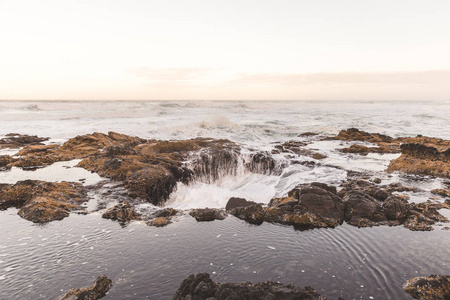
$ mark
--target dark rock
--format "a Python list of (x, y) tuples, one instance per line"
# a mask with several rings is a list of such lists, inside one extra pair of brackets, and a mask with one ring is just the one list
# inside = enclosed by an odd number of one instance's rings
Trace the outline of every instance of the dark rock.
[(430, 146), (426, 146), (422, 144), (414, 143), (410, 143), (412, 144), (402, 144), (400, 147), (402, 154), (410, 155), (419, 158), (436, 158), (440, 157), (440, 152), (434, 147)]
[(450, 189), (435, 189), (431, 190), (431, 193), (444, 197), (450, 197)]
[(259, 152), (252, 155), (251, 156), (250, 161), (251, 162), (247, 163), (247, 168), (252, 172), (262, 174), (270, 174), (274, 172), (277, 165), (275, 160), (271, 155), (270, 153), (266, 152)]
[(258, 204), (252, 201), (248, 201), (245, 199), (243, 198), (233, 197), (228, 200), (228, 201), (225, 208), (226, 211), (233, 209), (233, 208), (251, 206), (251, 205), (255, 205)]
[(263, 207), (259, 204), (255, 204), (257, 205), (253, 205), (244, 207), (238, 207), (230, 210), (230, 213), (238, 218), (246, 221), (252, 224), (259, 225), (263, 223), (264, 221), (264, 211)]
[(226, 218), (226, 214), (221, 210), (217, 209), (212, 209), (207, 208), (203, 209), (195, 209), (190, 212), (190, 215), (194, 217), (198, 222), (209, 221), (219, 220), (223, 220)]
[(171, 208), (164, 208), (166, 209), (162, 209), (155, 212), (154, 213), (153, 215), (158, 218), (161, 217), (171, 217), (176, 215), (180, 212), (178, 210)]
[(387, 198), (383, 204), (383, 209), (388, 220), (400, 220), (404, 219), (407, 215), (409, 210), (409, 205), (407, 201), (407, 200), (397, 196), (391, 196)]
[(119, 221), (122, 225), (124, 225), (132, 221), (133, 220), (141, 220), (141, 215), (135, 211), (135, 208), (128, 202), (121, 202), (110, 208), (104, 213), (103, 212), (102, 218), (108, 219), (115, 220)]
[(66, 300), (70, 299), (79, 300), (95, 300), (103, 298), (105, 296), (112, 286), (112, 281), (103, 275), (97, 278), (93, 286), (88, 288), (76, 289), (72, 289), (68, 291), (65, 295), (60, 298), (60, 300)]
[(438, 300), (446, 300), (450, 299), (450, 276), (446, 275), (433, 275), (426, 277), (415, 277), (408, 281), (404, 287), (404, 289), (409, 295), (415, 299)]
[(374, 198), (369, 195), (356, 191), (352, 191), (344, 197), (345, 205), (345, 221), (352, 225), (361, 227), (372, 226), (374, 221), (383, 221), (387, 220), (381, 208), (381, 202)]
[(450, 201), (442, 203), (432, 203), (431, 201), (427, 201), (427, 202), (415, 204), (415, 203), (410, 204), (408, 215), (404, 223), (405, 227), (413, 231), (429, 231), (434, 230), (432, 226), (438, 222), (448, 222), (447, 218), (446, 218), (437, 211), (442, 208), (450, 209)]
[(379, 178), (376, 178), (372, 181), (376, 184), (379, 184), (383, 181)]
[(196, 275), (192, 274), (182, 282), (172, 299), (173, 300), (185, 300), (189, 299), (196, 300), (271, 300), (304, 300), (321, 299), (325, 300), (327, 298), (321, 296), (311, 287), (300, 288), (293, 285), (289, 285), (268, 281), (258, 283), (254, 285), (249, 282), (235, 283), (226, 283), (222, 284), (212, 281), (207, 273), (200, 273)]
[(0, 139), (0, 149), (9, 148), (19, 148), (28, 145), (43, 145), (42, 141), (46, 141), (50, 139), (36, 136), (22, 135), (14, 133), (11, 134), (7, 134), (5, 138)]

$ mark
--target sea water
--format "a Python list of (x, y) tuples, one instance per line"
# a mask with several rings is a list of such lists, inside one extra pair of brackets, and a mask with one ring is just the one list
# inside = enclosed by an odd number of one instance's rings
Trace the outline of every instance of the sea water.
[[(115, 283), (108, 299), (170, 299), (181, 281), (191, 273), (207, 272), (218, 282), (272, 280), (304, 286), (311, 285), (322, 294), (334, 299), (341, 296), (347, 299), (409, 299), (400, 286), (415, 275), (448, 274), (450, 270), (446, 257), (450, 254), (450, 232), (439, 228), (432, 232), (412, 232), (402, 227), (356, 228), (345, 224), (335, 229), (318, 229), (299, 232), (288, 226), (269, 224), (254, 226), (232, 217), (222, 221), (199, 223), (187, 215), (165, 228), (155, 228), (136, 222), (124, 228), (109, 220), (104, 220), (94, 208), (89, 215), (72, 215), (65, 219), (44, 225), (37, 225), (20, 218), (13, 207), (0, 213), (0, 299), (56, 299), (69, 288), (90, 285), (98, 275), (105, 274)], [(283, 196), (297, 184), (318, 181), (338, 186), (346, 178), (348, 170), (360, 171), (372, 178), (378, 177), (385, 183), (398, 182), (420, 188), (421, 192), (409, 195), (414, 202), (427, 201), (431, 196), (430, 189), (446, 187), (445, 180), (385, 173), (386, 166), (399, 154), (370, 154), (366, 156), (340, 153), (337, 149), (346, 147), (355, 142), (319, 141), (312, 137), (299, 137), (302, 132), (314, 132), (324, 135), (336, 135), (341, 129), (353, 128), (390, 135), (394, 137), (423, 135), (450, 139), (450, 102), (392, 102), (242, 101), (183, 101), (35, 102), (0, 102), (0, 137), (12, 132), (49, 137), (47, 144), (60, 144), (76, 135), (113, 131), (150, 139), (171, 140), (204, 137), (228, 139), (241, 145), (243, 152), (269, 151), (276, 145), (290, 140), (312, 142), (307, 147), (328, 157), (314, 165), (286, 163), (278, 174), (252, 174), (242, 170), (235, 176), (225, 176), (214, 182), (196, 181), (188, 185), (179, 184), (168, 200), (165, 206), (183, 209), (206, 207), (224, 207), (230, 197), (241, 197), (266, 204), (272, 197)], [(52, 181), (82, 181), (86, 186), (105, 179), (75, 167), (74, 161), (31, 171), (16, 169), (0, 172), (0, 183), (11, 183), (28, 178)], [(14, 155), (19, 149), (5, 149), (0, 154)], [(300, 161), (314, 161), (310, 157), (296, 156)], [(101, 195), (92, 195), (91, 202), (100, 201)], [(282, 155), (274, 156), (279, 163), (287, 159)]]

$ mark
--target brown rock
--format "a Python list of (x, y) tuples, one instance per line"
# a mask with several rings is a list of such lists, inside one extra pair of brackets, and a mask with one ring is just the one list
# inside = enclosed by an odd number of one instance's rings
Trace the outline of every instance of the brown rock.
[(50, 139), (36, 136), (23, 135), (15, 133), (10, 133), (12, 134), (7, 134), (5, 138), (0, 139), (0, 149), (10, 148), (14, 149), (15, 148), (20, 148), (27, 145), (42, 145), (42, 142)]
[(444, 197), (450, 197), (450, 189), (435, 189), (431, 190), (431, 193)]
[(259, 225), (263, 223), (264, 221), (264, 211), (263, 207), (259, 204), (255, 204), (257, 205), (253, 205), (244, 207), (238, 207), (231, 210), (230, 209), (230, 213), (238, 218), (246, 221), (252, 224)]
[(95, 300), (103, 298), (105, 296), (112, 286), (112, 281), (103, 275), (97, 278), (93, 286), (88, 288), (76, 289), (72, 289), (68, 291), (65, 295), (60, 298), (60, 300), (66, 300), (70, 299), (79, 300)]
[(415, 299), (438, 300), (446, 300), (450, 299), (450, 276), (446, 275), (433, 275), (426, 277), (415, 277), (408, 281), (404, 287), (404, 289), (409, 295)]
[(198, 222), (210, 221), (219, 220), (223, 220), (226, 218), (226, 214), (222, 211), (218, 209), (212, 209), (207, 208), (203, 209), (195, 209), (190, 212), (190, 215), (194, 217)]
[(103, 213), (102, 217), (106, 219), (116, 220), (118, 221), (123, 225), (125, 225), (133, 220), (141, 220), (141, 215), (135, 211), (135, 208), (128, 202), (122, 202), (118, 204), (117, 204), (113, 207), (109, 208), (105, 213)]
[(167, 226), (167, 225), (172, 223), (171, 219), (168, 217), (159, 217), (157, 218), (156, 218), (147, 222), (148, 227), (149, 226), (162, 227)]

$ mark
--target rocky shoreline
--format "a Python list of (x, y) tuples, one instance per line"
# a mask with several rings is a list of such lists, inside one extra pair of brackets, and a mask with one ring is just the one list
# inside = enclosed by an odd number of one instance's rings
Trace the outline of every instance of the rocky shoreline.
[[(166, 226), (177, 220), (178, 216), (188, 214), (200, 222), (222, 220), (231, 215), (254, 225), (259, 225), (266, 222), (292, 226), (298, 230), (308, 230), (316, 228), (334, 228), (345, 223), (356, 227), (387, 226), (401, 226), (414, 231), (431, 231), (436, 224), (450, 222), (438, 210), (450, 208), (450, 187), (431, 190), (439, 201), (431, 197), (422, 203), (412, 203), (404, 192), (419, 193), (419, 189), (395, 183), (382, 184), (382, 180), (372, 179), (357, 175), (349, 177), (339, 185), (331, 185), (320, 182), (312, 182), (300, 184), (283, 197), (274, 198), (266, 205), (234, 197), (230, 199), (224, 209), (202, 208), (185, 211), (165, 207), (145, 215), (136, 208), (137, 204), (146, 203), (162, 207), (179, 182), (188, 184), (197, 180), (211, 184), (225, 175), (235, 175), (242, 165), (246, 172), (261, 174), (279, 174), (288, 163), (320, 164), (327, 156), (306, 147), (308, 142), (291, 141), (274, 145), (272, 151), (256, 151), (244, 154), (240, 145), (228, 140), (199, 138), (189, 140), (171, 141), (148, 140), (109, 131), (109, 134), (97, 133), (74, 137), (61, 145), (44, 144), (49, 138), (12, 134), (0, 140), (0, 149), (21, 148), (16, 155), (0, 155), (0, 170), (7, 172), (15, 167), (25, 169), (48, 166), (57, 162), (80, 159), (78, 166), (118, 184), (125, 192), (120, 201), (101, 210), (103, 218), (118, 222), (123, 228), (133, 221), (144, 222), (150, 226), (161, 227)], [(353, 144), (346, 148), (339, 149), (340, 152), (366, 155), (370, 153), (399, 153), (399, 157), (391, 161), (386, 171), (450, 179), (450, 141), (420, 136), (415, 137), (395, 138), (380, 134), (366, 132), (352, 128), (341, 131), (336, 137), (321, 137), (310, 133), (308, 137), (325, 140), (359, 141), (373, 145)], [(23, 180), (13, 184), (0, 184), (0, 209), (19, 208), (18, 215), (24, 219), (36, 223), (43, 223), (64, 219), (72, 213), (88, 213), (84, 205), (90, 200), (88, 193), (102, 186), (86, 186), (79, 182), (48, 182), (36, 180)], [(190, 275), (181, 285), (172, 299), (326, 299), (310, 287), (302, 288), (273, 282), (251, 283), (218, 283), (211, 280), (208, 274)], [(448, 299), (450, 291), (448, 276), (433, 276), (410, 280), (404, 290), (417, 299)], [(112, 285), (109, 279), (99, 277), (92, 288), (72, 290), (60, 299), (101, 299)], [(274, 155), (284, 155), (285, 161), (276, 160)], [(309, 160), (299, 161), (296, 156), (308, 156)]]

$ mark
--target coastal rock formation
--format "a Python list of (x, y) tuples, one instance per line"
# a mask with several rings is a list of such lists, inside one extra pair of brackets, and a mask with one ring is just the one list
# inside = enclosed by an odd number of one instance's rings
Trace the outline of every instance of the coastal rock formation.
[(288, 141), (280, 145), (276, 145), (274, 149), (273, 148), (272, 153), (276, 154), (283, 153), (290, 154), (294, 154), (311, 157), (318, 160), (326, 158), (326, 155), (320, 153), (304, 147), (309, 143), (307, 143), (299, 141)]
[(250, 223), (259, 225), (265, 221), (279, 224), (292, 225), (297, 229), (304, 230), (315, 228), (334, 227), (341, 225), (344, 221), (353, 226), (364, 227), (383, 225), (395, 226), (402, 225), (411, 230), (424, 231), (433, 230), (432, 226), (438, 222), (448, 222), (448, 220), (437, 211), (442, 208), (450, 208), (450, 201), (443, 203), (434, 203), (430, 202), (415, 204), (408, 204), (407, 197), (394, 194), (395, 191), (415, 190), (411, 188), (402, 186), (398, 184), (392, 184), (384, 186), (377, 186), (367, 180), (355, 180), (344, 183), (338, 194), (336, 187), (316, 182), (301, 185), (289, 192), (287, 197), (272, 199), (266, 208), (258, 204), (234, 208), (228, 212), (233, 215)]
[(71, 299), (78, 300), (95, 300), (103, 298), (105, 296), (112, 286), (112, 281), (103, 275), (97, 278), (93, 286), (87, 288), (77, 289), (73, 289), (69, 290), (66, 294), (61, 297), (60, 300), (67, 300)]
[(122, 202), (110, 208), (104, 213), (103, 213), (102, 217), (106, 219), (117, 220), (121, 225), (125, 226), (125, 225), (133, 220), (141, 220), (141, 215), (135, 211), (135, 208), (128, 202)]
[(207, 273), (200, 273), (196, 275), (190, 274), (182, 283), (171, 300), (185, 300), (189, 299), (196, 300), (228, 300), (226, 299), (240, 300), (255, 299), (253, 300), (286, 299), (284, 300), (293, 299), (309, 300), (318, 299), (326, 299), (326, 297), (322, 297), (311, 287), (300, 288), (290, 284), (287, 285), (275, 282), (268, 281), (255, 284), (249, 282), (235, 283), (219, 283), (212, 281)]
[(450, 276), (446, 275), (433, 275), (425, 277), (416, 277), (409, 280), (404, 287), (404, 289), (409, 295), (415, 299), (432, 300), (446, 300), (450, 299)]
[(444, 151), (439, 151), (436, 147), (415, 143), (411, 143), (407, 144), (402, 144), (400, 148), (401, 148), (402, 155), (390, 163), (387, 170), (388, 172), (399, 171), (407, 173), (422, 175), (427, 175), (450, 178), (450, 147)]
[(50, 139), (47, 137), (42, 137), (26, 135), (23, 135), (15, 133), (10, 133), (5, 136), (5, 138), (0, 139), (0, 149), (4, 149), (9, 148), (14, 149), (23, 147), (27, 145), (43, 145), (43, 143), (41, 143)]
[(55, 220), (60, 220), (68, 216), (70, 211), (78, 208), (80, 204), (86, 200), (86, 192), (82, 185), (78, 183), (63, 182), (59, 183), (47, 182), (31, 180), (20, 181), (13, 185), (7, 184), (0, 185), (0, 204), (3, 210), (12, 206), (20, 208), (18, 214), (25, 219), (37, 223), (47, 222)]
[(209, 221), (220, 220), (224, 220), (227, 216), (225, 212), (221, 210), (217, 209), (203, 208), (205, 209), (196, 209), (192, 210), (189, 214), (193, 217), (199, 222)]

